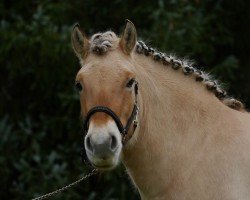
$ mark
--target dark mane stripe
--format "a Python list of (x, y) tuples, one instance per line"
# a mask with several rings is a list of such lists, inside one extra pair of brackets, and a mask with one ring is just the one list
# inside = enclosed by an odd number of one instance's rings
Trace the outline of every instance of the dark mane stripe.
[(151, 47), (148, 47), (144, 42), (140, 41), (138, 41), (136, 45), (136, 47), (135, 51), (139, 54), (143, 54), (143, 55), (152, 57), (155, 61), (161, 62), (164, 65), (170, 66), (175, 70), (181, 69), (184, 75), (193, 75), (194, 79), (198, 82), (200, 82), (204, 84), (208, 90), (214, 93), (216, 97), (229, 107), (236, 110), (244, 110), (244, 104), (239, 101), (233, 98), (230, 98), (227, 94), (225, 90), (223, 90), (216, 80), (213, 80), (209, 75), (198, 69), (192, 66), (192, 63), (191, 63), (186, 60), (184, 60), (178, 59), (171, 55), (168, 55), (164, 53), (160, 52), (155, 49)]

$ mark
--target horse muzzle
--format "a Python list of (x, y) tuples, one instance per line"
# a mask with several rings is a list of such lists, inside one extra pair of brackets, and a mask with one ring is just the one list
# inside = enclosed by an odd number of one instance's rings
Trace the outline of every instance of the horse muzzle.
[(103, 170), (108, 170), (113, 168), (118, 165), (120, 154), (122, 147), (121, 137), (119, 131), (116, 127), (115, 123), (109, 123), (108, 125), (102, 128), (90, 128), (85, 138), (84, 144), (87, 156), (92, 165), (97, 168)]

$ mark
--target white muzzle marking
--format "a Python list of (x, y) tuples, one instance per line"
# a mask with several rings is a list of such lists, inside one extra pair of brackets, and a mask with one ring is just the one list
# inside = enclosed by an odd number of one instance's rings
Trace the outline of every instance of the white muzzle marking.
[(100, 169), (111, 169), (115, 167), (119, 162), (120, 155), (122, 147), (122, 138), (120, 133), (114, 121), (110, 119), (106, 124), (101, 126), (97, 126), (92, 122), (90, 122), (89, 129), (85, 138), (85, 148), (87, 156), (91, 163), (96, 167)]

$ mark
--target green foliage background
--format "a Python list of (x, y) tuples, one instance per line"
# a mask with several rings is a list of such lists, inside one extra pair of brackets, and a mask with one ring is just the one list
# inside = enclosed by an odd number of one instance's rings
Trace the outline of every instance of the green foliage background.
[[(197, 66), (212, 72), (226, 84), (230, 93), (244, 101), (249, 109), (250, 103), (250, 68), (249, 64), (250, 48), (250, 16), (249, 12), (250, 4), (248, 0), (204, 0), (171, 0), (167, 1), (159, 0), (152, 1), (142, 0), (111, 0), (77, 0), (73, 1), (31, 0), (14, 1), (10, 0), (2, 0), (0, 4), (0, 145), (0, 199), (28, 199), (53, 190), (67, 184), (88, 172), (88, 168), (80, 160), (80, 145), (83, 139), (78, 100), (78, 96), (73, 88), (75, 75), (79, 68), (79, 64), (70, 46), (70, 32), (74, 23), (78, 21), (88, 35), (95, 32), (110, 29), (120, 33), (124, 25), (124, 19), (128, 18), (133, 21), (137, 28), (139, 36), (162, 51), (173, 52), (182, 57), (186, 56), (196, 61)], [(96, 176), (87, 180), (83, 183), (65, 193), (59, 195), (54, 199), (140, 199), (130, 182), (122, 165), (114, 171)]]

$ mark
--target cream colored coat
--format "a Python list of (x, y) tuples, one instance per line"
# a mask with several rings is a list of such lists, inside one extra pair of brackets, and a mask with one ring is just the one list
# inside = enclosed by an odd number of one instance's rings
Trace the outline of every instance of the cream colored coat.
[(140, 100), (141, 104), (140, 121), (140, 128), (136, 140), (129, 146), (123, 149), (123, 161), (134, 183), (138, 188), (141, 195), (142, 199), (147, 200), (168, 200), (172, 199), (181, 200), (246, 200), (250, 199), (250, 115), (246, 112), (241, 112), (231, 109), (218, 100), (213, 94), (205, 89), (203, 85), (173, 70), (142, 55), (133, 54), (133, 60), (137, 76), (140, 83)]
[[(125, 119), (121, 114), (133, 108), (132, 93), (127, 93), (123, 87), (126, 74), (134, 75), (139, 83), (139, 126), (127, 144), (123, 147), (119, 146), (120, 150), (113, 156), (121, 157), (129, 175), (138, 189), (143, 200), (250, 200), (250, 114), (244, 111), (237, 111), (230, 108), (221, 101), (200, 82), (195, 81), (193, 75), (186, 76), (179, 70), (174, 70), (169, 66), (165, 66), (161, 63), (153, 60), (151, 56), (147, 57), (136, 52), (134, 47), (136, 43), (136, 32), (132, 23), (128, 22), (122, 38), (118, 38), (113, 32), (99, 33), (93, 36), (90, 41), (81, 33), (78, 25), (73, 29), (72, 40), (73, 47), (82, 65), (82, 69), (78, 72), (77, 81), (85, 84), (86, 95), (80, 94), (82, 110), (87, 110), (96, 104), (104, 104), (119, 112), (123, 123)], [(102, 113), (98, 118), (98, 123), (105, 126), (109, 117)], [(88, 135), (94, 134), (100, 141), (104, 138), (104, 134), (97, 131), (89, 131)], [(98, 160), (98, 155), (92, 155), (92, 161)], [(117, 162), (109, 162), (110, 166), (115, 166)], [(114, 125), (112, 130), (118, 129)], [(121, 138), (119, 132), (117, 138)]]

